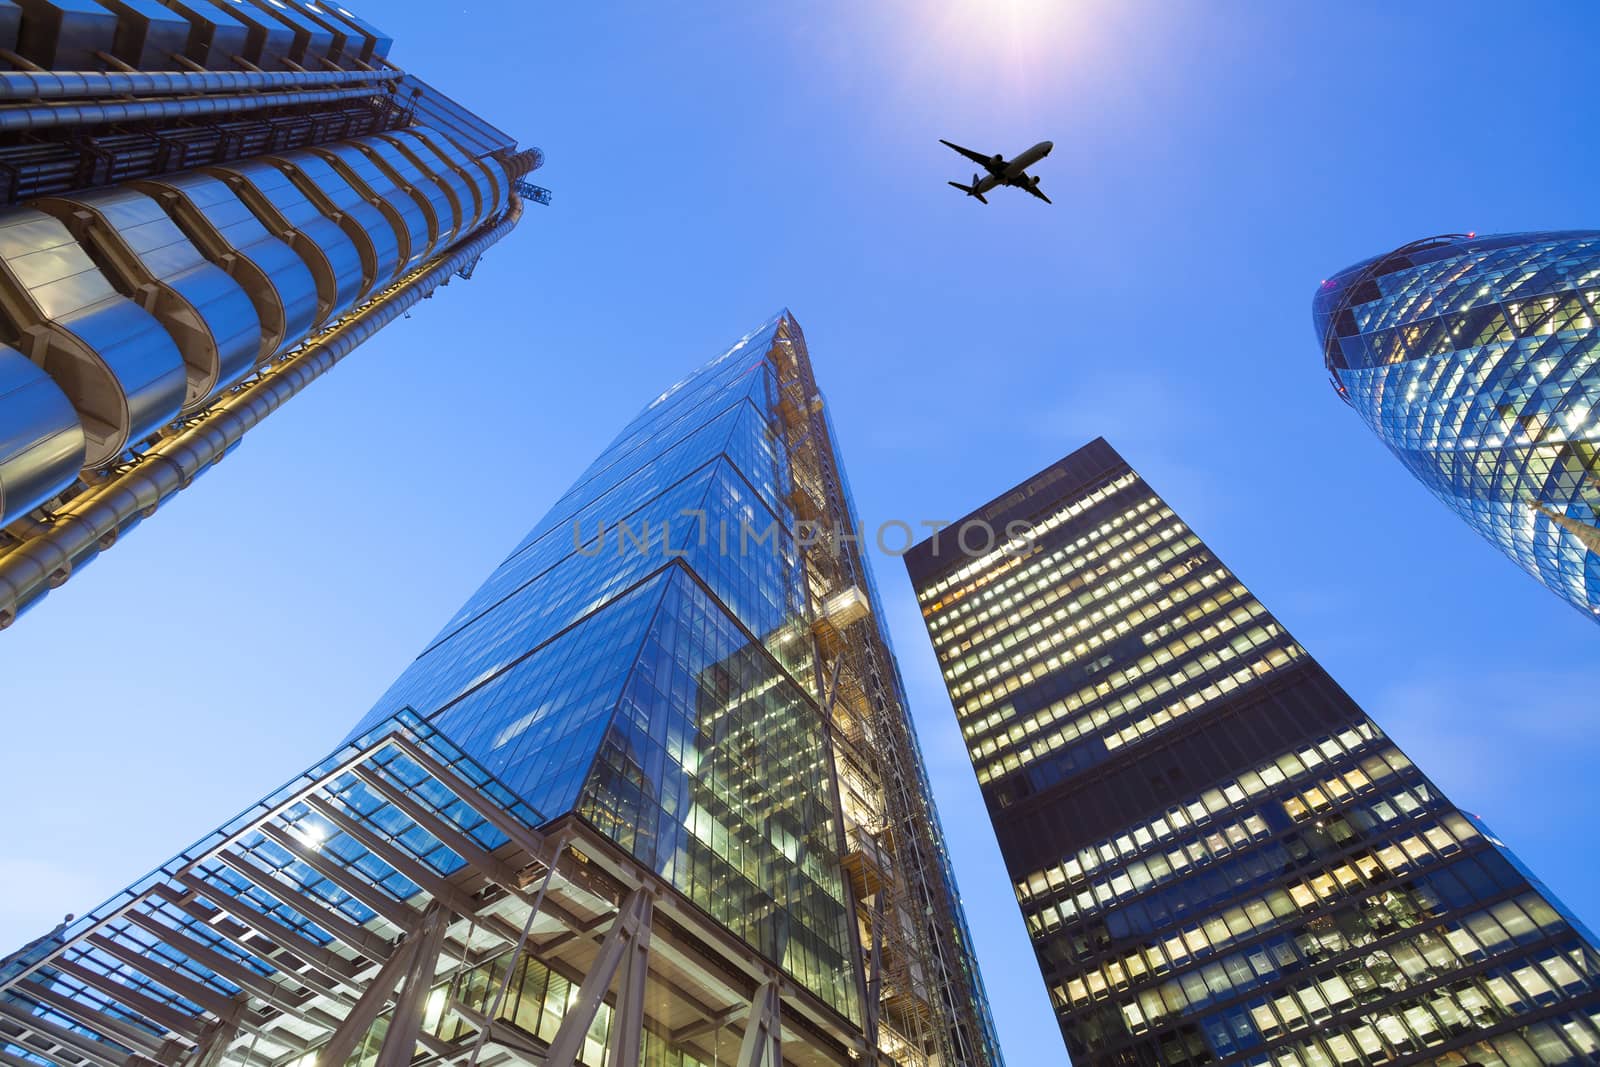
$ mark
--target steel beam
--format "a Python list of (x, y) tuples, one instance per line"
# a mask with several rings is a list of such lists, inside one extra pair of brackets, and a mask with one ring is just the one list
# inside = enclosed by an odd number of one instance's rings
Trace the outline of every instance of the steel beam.
[(408, 933), (415, 932), (418, 918), (417, 912), (408, 905), (388, 895), (385, 890), (356, 876), (339, 864), (330, 861), (320, 853), (306, 846), (280, 827), (268, 824), (261, 827), (261, 832), (354, 897), (364, 905)]
[[(192, 879), (173, 887), (176, 892), (201, 898), (248, 930), (258, 935), (319, 973), (317, 986), (325, 993), (339, 1000), (338, 985), (357, 987), (352, 962), (307, 939), (304, 934), (258, 909), (242, 894), (231, 895), (199, 879)], [(174, 904), (192, 916), (208, 922), (213, 918), (205, 915), (199, 905), (190, 901), (173, 900)], [(240, 942), (242, 946), (260, 955), (251, 944)]]
[[(102, 930), (145, 900), (150, 890), (145, 890), (124, 901), (110, 912), (97, 916), (92, 916), (92, 924), (77, 935), (74, 942)], [(7, 982), (14, 982), (26, 977), (47, 966), (51, 966), (53, 961), (59, 957), (72, 942), (63, 940), (46, 953), (33, 961), (25, 967), (9, 976)], [(5, 959), (9, 962), (24, 953), (20, 952)], [(37, 941), (28, 948), (37, 947)]]
[(244, 1008), (242, 1004), (223, 992), (206, 985), (198, 979), (179, 973), (159, 958), (142, 954), (101, 934), (94, 934), (87, 939), (90, 944), (149, 978), (157, 984), (222, 1018), (239, 1018)]
[(112, 1040), (161, 1062), (171, 1062), (161, 1058), (170, 1043), (160, 1035), (140, 1029), (128, 1021), (111, 1016), (90, 1004), (39, 984), (35, 978), (12, 987), (18, 994), (37, 1001)]
[[(400, 785), (379, 774), (375, 764), (354, 769), (355, 774), (425, 830), (497, 884), (526, 901), (528, 897), (521, 887), (517, 872), (479, 845), (460, 828), (411, 798)], [(578, 917), (552, 900), (544, 900), (543, 910), (569, 928), (579, 928), (584, 924)], [(556, 854), (560, 853), (561, 847), (558, 842)], [(541, 850), (535, 857), (545, 855)]]
[[(480, 1036), (487, 1035), (483, 1042), (498, 1044), (525, 1058), (530, 1058), (542, 1064), (546, 1050), (542, 1043), (518, 1028), (501, 1020), (491, 1018), (453, 998), (449, 1003), (449, 1009), (471, 1024)], [(480, 1058), (480, 1063), (489, 1062)]]
[(313, 922), (325, 931), (365, 955), (380, 961), (387, 959), (394, 949), (393, 944), (354, 922), (326, 902), (322, 901), (288, 879), (259, 864), (247, 854), (233, 850), (218, 852), (216, 858), (271, 896)]
[(336, 828), (358, 842), (395, 870), (456, 912), (465, 915), (476, 915), (481, 909), (480, 903), (420, 860), (365, 826), (327, 800), (315, 796), (307, 798), (307, 804), (334, 824)]
[(608, 924), (613, 917), (608, 914), (602, 914), (586, 921), (575, 921), (568, 930), (537, 943), (535, 947), (539, 955), (547, 954), (572, 941), (589, 938), (595, 931)]
[(308, 989), (302, 994), (282, 986), (215, 948), (205, 944), (173, 927), (162, 923), (143, 913), (130, 913), (129, 920), (157, 938), (160, 943), (177, 950), (190, 959), (284, 1012), (293, 1015), (299, 1014), (314, 994)]
[(398, 734), (389, 739), (391, 743), (449, 789), (530, 855), (537, 856), (545, 854), (549, 848), (543, 835), (507, 813), (494, 802), (482, 796), (477, 788), (466, 782), (410, 739)]
[(183, 1014), (175, 1006), (164, 1003), (133, 987), (116, 981), (109, 976), (89, 969), (74, 961), (58, 960), (52, 965), (53, 969), (105, 997), (149, 1019), (192, 1044), (200, 1044), (208, 1024), (205, 1018)]
[(680, 1045), (689, 1040), (708, 1033), (712, 1033), (736, 1021), (750, 1010), (750, 1004), (740, 1003), (713, 1017), (690, 1023), (671, 1032), (668, 1036), (669, 1044)]
[[(0, 1067), (39, 1067), (38, 1063), (12, 1054), (0, 1047)], [(24, 1047), (32, 1054), (48, 1060), (46, 1054), (30, 1047), (19, 1044), (19, 1047)], [(10, 1040), (10, 1036), (0, 1032), (0, 1037)], [(57, 1061), (48, 1061), (53, 1063)]]
[(22, 1009), (13, 1001), (0, 997), (0, 1016), (8, 1017), (21, 1027), (62, 1047), (100, 1067), (125, 1067), (130, 1058), (128, 1051), (100, 1041)]
[(518, 879), (510, 867), (494, 857), (460, 828), (409, 796), (401, 787), (392, 784), (370, 766), (355, 768), (354, 772), (357, 777), (467, 862), (510, 891), (518, 892)]

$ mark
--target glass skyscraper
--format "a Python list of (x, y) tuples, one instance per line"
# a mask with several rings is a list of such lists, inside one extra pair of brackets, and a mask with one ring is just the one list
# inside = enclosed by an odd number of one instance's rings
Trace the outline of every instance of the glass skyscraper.
[(524, 199), (547, 200), (547, 192), (523, 180), (543, 158), (388, 59), (392, 40), (342, 5), (280, 0), (30, 0), (1, 4), (0, 76), (0, 628), (95, 557), (237, 445), (247, 431), (367, 338), (454, 277), (469, 277), (481, 254), (518, 224)]
[(1341, 689), (1189, 527), (1103, 439), (1094, 441), (914, 548), (906, 561), (1068, 1049), (1076, 1065), (1340, 1067), (1386, 1064), (1499, 1067), (1600, 1061), (1600, 958), (1589, 935), (1476, 818), (1458, 809)]
[(835, 445), (798, 325), (785, 312), (652, 400), (471, 597), (333, 756), (100, 910), (42, 939), (0, 965), (0, 1050), (7, 1064), (123, 1067), (130, 1052), (176, 1066), (398, 1067), (441, 1062), (770, 1067), (861, 1063), (985, 1067), (1001, 1063), (928, 784), (865, 563)]
[(1338, 393), (1427, 488), (1524, 569), (1589, 617), (1600, 616), (1600, 286), (1600, 231), (1567, 231), (1493, 236), (1447, 235), (1420, 240), (1351, 267), (1323, 283), (1314, 301), (1314, 318), (1326, 365)]

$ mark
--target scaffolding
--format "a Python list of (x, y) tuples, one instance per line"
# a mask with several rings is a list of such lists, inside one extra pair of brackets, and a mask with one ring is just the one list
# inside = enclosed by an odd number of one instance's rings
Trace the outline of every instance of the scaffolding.
[(843, 866), (855, 898), (867, 967), (867, 1036), (878, 1062), (945, 1067), (985, 1067), (999, 1063), (983, 993), (976, 978), (943, 843), (892, 654), (878, 623), (874, 592), (818, 390), (798, 324), (785, 315), (768, 356), (777, 382), (776, 411), (789, 467), (788, 501), (794, 513), (813, 615), (819, 682), (843, 794), (851, 782), (863, 782), (862, 798), (844, 801), (846, 824)]

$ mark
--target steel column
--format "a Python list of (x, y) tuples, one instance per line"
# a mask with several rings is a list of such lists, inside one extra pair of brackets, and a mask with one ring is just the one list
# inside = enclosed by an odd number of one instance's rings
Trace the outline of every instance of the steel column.
[[(642, 997), (653, 905), (651, 893), (646, 886), (632, 892), (621, 907), (588, 974), (581, 985), (578, 996), (564, 1017), (547, 1054), (546, 1067), (575, 1067), (579, 1053), (613, 979), (626, 962), (628, 968), (613, 1016), (613, 1049), (617, 1048), (616, 1030), (630, 1020), (636, 1028), (642, 1027)], [(636, 1067), (637, 1058), (633, 1062), (623, 1063), (613, 1060), (611, 1067)], [(631, 1040), (636, 1058), (639, 1038), (636, 1033)], [(641, 996), (633, 996), (635, 989)]]
[(875, 897), (872, 925), (872, 942), (869, 957), (870, 969), (867, 1000), (865, 1007), (865, 1031), (869, 1046), (866, 1058), (867, 1067), (875, 1067), (879, 1057), (879, 1041), (882, 986), (882, 951), (887, 887), (881, 885)]
[(316, 1067), (342, 1067), (377, 1019), (402, 980), (412, 972), (420, 946), (428, 936), (421, 930), (413, 934), (408, 934), (397, 949), (384, 964), (350, 1012), (317, 1055)]
[(435, 902), (426, 913), (414, 955), (404, 977), (404, 988), (397, 1002), (374, 1067), (408, 1067), (414, 1057), (425, 1003), (437, 974), (438, 960), (446, 932), (453, 917), (447, 909)]
[(774, 977), (765, 982), (758, 990), (754, 998), (735, 1067), (781, 1067), (781, 1003), (779, 978)]
[(476, 1067), (484, 1044), (493, 1029), (513, 977), (517, 965), (525, 949), (533, 926), (539, 915), (549, 888), (557, 872), (560, 857), (566, 846), (566, 840), (564, 836), (557, 839), (547, 866), (547, 872), (530, 907), (530, 911), (508, 962), (505, 975), (500, 984), (492, 1003), (484, 1014), (484, 1023), (480, 1028), (471, 1053), (468, 1067)]
[(607, 1067), (639, 1067), (642, 1042), (644, 1002), (648, 973), (651, 926), (650, 900), (646, 898), (643, 905), (645, 910), (639, 926), (624, 952), (608, 1047)]
[(231, 1020), (217, 1019), (207, 1025), (201, 1035), (194, 1057), (190, 1063), (190, 1067), (216, 1067), (222, 1060), (239, 1031), (237, 1024)]

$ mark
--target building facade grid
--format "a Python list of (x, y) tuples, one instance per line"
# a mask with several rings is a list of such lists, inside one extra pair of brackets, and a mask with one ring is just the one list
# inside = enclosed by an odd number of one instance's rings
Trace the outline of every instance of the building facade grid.
[[(915, 548), (906, 561), (1068, 1050), (1077, 1064), (1338, 1067), (1403, 1063), (1513, 1065), (1586, 1063), (1600, 1053), (1600, 958), (1589, 935), (1476, 818), (1458, 809), (1333, 681), (1208, 547), (1108, 444), (1098, 440)], [(961, 549), (960, 531), (969, 524), (1020, 531), (978, 556)]]

